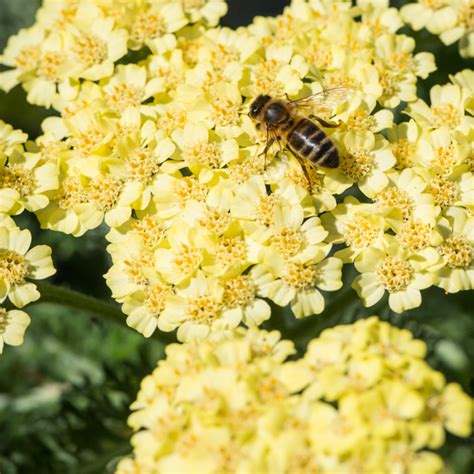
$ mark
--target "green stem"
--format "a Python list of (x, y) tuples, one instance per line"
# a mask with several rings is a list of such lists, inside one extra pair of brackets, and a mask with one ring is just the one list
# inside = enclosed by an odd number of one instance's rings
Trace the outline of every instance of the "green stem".
[[(118, 304), (110, 303), (68, 288), (40, 282), (35, 283), (41, 295), (41, 299), (34, 304), (47, 303), (58, 304), (86, 312), (98, 318), (105, 319), (119, 324), (124, 326), (125, 320), (125, 316)], [(164, 344), (177, 341), (173, 333), (166, 333), (156, 329), (152, 337)]]

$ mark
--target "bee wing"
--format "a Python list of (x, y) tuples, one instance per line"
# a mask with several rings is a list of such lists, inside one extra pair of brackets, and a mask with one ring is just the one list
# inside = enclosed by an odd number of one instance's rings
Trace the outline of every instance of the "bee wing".
[(328, 115), (335, 114), (338, 107), (348, 101), (354, 94), (354, 89), (342, 87), (337, 87), (339, 88), (328, 89), (300, 99), (290, 101), (290, 104), (300, 110), (308, 111), (316, 115)]

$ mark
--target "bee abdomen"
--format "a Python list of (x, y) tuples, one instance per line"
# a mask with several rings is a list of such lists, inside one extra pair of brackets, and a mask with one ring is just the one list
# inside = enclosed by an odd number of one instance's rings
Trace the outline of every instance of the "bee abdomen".
[(326, 135), (324, 131), (309, 119), (304, 118), (299, 120), (293, 129), (287, 134), (287, 142), (292, 151), (302, 158), (306, 159), (319, 166), (331, 168), (335, 168), (339, 165), (338, 153), (336, 148), (332, 141)]

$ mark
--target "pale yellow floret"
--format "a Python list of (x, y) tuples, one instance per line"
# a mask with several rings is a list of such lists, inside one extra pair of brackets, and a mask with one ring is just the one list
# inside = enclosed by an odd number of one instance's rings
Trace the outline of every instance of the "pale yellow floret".
[(13, 346), (18, 346), (22, 344), (25, 331), (30, 322), (30, 318), (25, 312), (17, 310), (11, 310), (9, 311), (2, 307), (0, 307), (0, 355), (3, 351), (5, 344)]

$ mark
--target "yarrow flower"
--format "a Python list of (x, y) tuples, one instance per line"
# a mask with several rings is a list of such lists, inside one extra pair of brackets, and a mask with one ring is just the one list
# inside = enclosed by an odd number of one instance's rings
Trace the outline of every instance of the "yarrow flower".
[[(29, 280), (37, 280), (47, 278), (55, 273), (51, 256), (51, 248), (45, 245), (40, 245), (30, 248), (31, 242), (31, 233), (27, 230), (20, 230), (8, 215), (0, 213), (0, 353), (2, 353), (5, 344), (15, 346), (22, 344), (25, 331), (31, 320), (26, 312), (11, 307), (21, 308), (39, 299), (40, 295), (35, 284)], [(10, 306), (4, 306), (9, 302)]]
[(465, 438), (471, 433), (473, 400), (456, 383), (446, 383), (442, 374), (432, 369), (424, 360), (427, 345), (413, 337), (409, 331), (396, 328), (374, 316), (351, 325), (328, 329), (310, 343), (304, 357), (296, 361), (286, 360), (296, 351), (292, 342), (280, 339), (280, 333), (244, 328), (212, 334), (205, 340), (167, 346), (165, 359), (159, 362), (154, 372), (143, 380), (129, 423), (136, 433), (132, 436), (133, 456), (120, 460), (116, 472), (120, 474), (160, 472), (309, 472), (345, 472), (349, 469), (361, 472), (390, 471), (436, 473), (444, 466), (441, 458), (431, 451), (444, 445), (446, 431)]
[[(0, 212), (17, 214), (26, 209), (35, 213), (42, 227), (78, 236), (106, 223), (112, 265), (105, 277), (115, 299), (120, 303), (130, 325), (148, 337), (157, 329), (177, 332), (180, 340), (206, 337), (213, 331), (244, 325), (257, 326), (270, 317), (270, 303), (290, 307), (296, 318), (324, 312), (326, 292), (341, 288), (343, 263), (354, 263), (361, 274), (353, 284), (365, 305), (373, 304), (387, 292), (392, 310), (402, 311), (421, 304), (421, 289), (436, 285), (453, 292), (472, 287), (469, 224), (463, 214), (473, 208), (472, 158), (474, 84), (468, 70), (453, 76), (449, 84), (434, 86), (428, 104), (416, 96), (416, 83), (436, 69), (433, 54), (415, 51), (415, 41), (397, 32), (403, 23), (399, 12), (386, 2), (314, 1), (296, 0), (275, 18), (258, 17), (251, 25), (235, 30), (216, 26), (227, 8), (222, 0), (174, 0), (115, 2), (81, 0), (44, 2), (35, 24), (11, 39), (0, 60), (11, 69), (0, 74), (0, 86), (6, 90), (21, 82), (30, 102), (54, 107), (61, 116), (48, 118), (42, 123), (43, 135), (24, 149), (25, 137), (4, 126), (0, 131)], [(346, 102), (327, 105), (320, 115), (336, 127), (322, 127), (339, 151), (339, 167), (334, 170), (307, 166), (306, 174), (297, 160), (278, 142), (263, 154), (268, 137), (248, 116), (250, 103), (260, 94), (296, 100), (330, 88), (350, 88)], [(403, 112), (410, 116), (409, 122), (395, 123), (392, 109), (408, 102)], [(363, 202), (341, 196), (361, 192)], [(462, 248), (463, 259), (454, 260), (453, 253)], [(457, 284), (446, 283), (455, 274)]]
[(50, 247), (43, 245), (36, 246), (30, 249), (31, 241), (31, 233), (27, 230), (21, 230), (14, 225), (8, 226), (2, 223), (0, 226), (0, 303), (4, 301), (7, 297), (16, 307), (21, 308), (32, 302), (37, 300), (40, 296), (35, 284), (29, 281), (31, 279), (35, 280), (47, 278), (55, 273), (51, 258), (51, 251)]
[(461, 56), (467, 58), (474, 57), (474, 3), (470, 0), (436, 0), (432, 1), (418, 0), (418, 3), (409, 3), (401, 8), (401, 13), (403, 20), (411, 26), (416, 32), (424, 27), (430, 32), (439, 36), (442, 42), (447, 46), (459, 41), (459, 49)]

